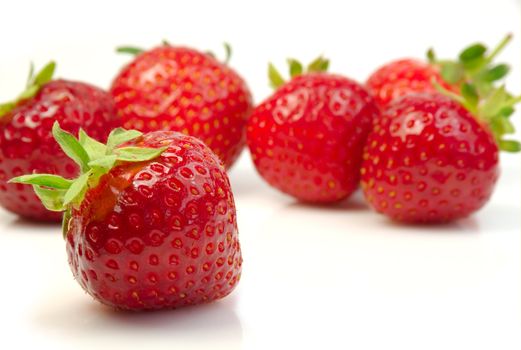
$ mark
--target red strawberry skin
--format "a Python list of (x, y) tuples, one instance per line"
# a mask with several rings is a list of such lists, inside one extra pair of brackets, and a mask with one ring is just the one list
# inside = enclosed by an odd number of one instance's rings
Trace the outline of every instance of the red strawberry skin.
[(422, 93), (437, 92), (432, 83), (433, 79), (447, 89), (457, 91), (457, 86), (451, 86), (443, 81), (437, 66), (415, 59), (402, 59), (391, 62), (381, 67), (370, 76), (366, 83), (366, 87), (373, 96), (380, 107), (385, 107), (395, 99), (401, 96), (413, 93)]
[(30, 99), (22, 102), (13, 110), (0, 118), (0, 203), (4, 208), (25, 218), (43, 221), (60, 221), (63, 214), (46, 210), (30, 187), (19, 184), (7, 184), (8, 179), (22, 174), (41, 173), (50, 173), (68, 177), (75, 177), (79, 170), (76, 164), (62, 152), (52, 135), (52, 124), (58, 120), (64, 129), (76, 134), (80, 127), (95, 139), (105, 141), (110, 131), (121, 124), (116, 116), (112, 99), (109, 94), (93, 86), (83, 83), (60, 80), (54, 80), (44, 85), (37, 95)]
[(89, 190), (80, 208), (73, 211), (67, 235), (67, 251), (73, 274), (85, 290), (95, 298), (103, 303), (117, 308), (134, 310), (171, 308), (207, 302), (226, 296), (233, 290), (240, 278), (242, 260), (238, 237), (235, 206), (228, 178), (218, 158), (200, 140), (174, 132), (158, 132), (149, 133), (127, 145), (154, 148), (168, 146), (161, 156), (151, 161), (138, 163), (127, 163), (114, 168), (100, 179), (98, 186)]
[(298, 76), (278, 89), (275, 93), (255, 109), (249, 121), (247, 129), (247, 141), (255, 166), (262, 177), (274, 187), (303, 201), (319, 203), (335, 202), (347, 197), (357, 188), (359, 179), (359, 169), (362, 159), (363, 145), (371, 127), (372, 119), (378, 115), (378, 110), (372, 99), (362, 86), (351, 80), (337, 75), (321, 73), (313, 73)]
[(141, 54), (121, 71), (112, 84), (111, 92), (114, 98), (118, 114), (122, 117), (125, 128), (143, 131), (168, 130), (178, 131), (201, 139), (221, 158), (227, 168), (232, 165), (241, 152), (245, 142), (244, 128), (252, 107), (251, 95), (243, 79), (229, 67), (208, 55), (189, 48), (166, 46), (161, 46)]
[(368, 138), (361, 170), (362, 178), (362, 187), (369, 203), (378, 211), (396, 220), (411, 222), (443, 222), (465, 217), (479, 209), (487, 202), (491, 195), (498, 176), (498, 147), (488, 128), (482, 125), (461, 105), (447, 97), (437, 94), (412, 94), (398, 99), (383, 113), (382, 118), (375, 120), (374, 128)]

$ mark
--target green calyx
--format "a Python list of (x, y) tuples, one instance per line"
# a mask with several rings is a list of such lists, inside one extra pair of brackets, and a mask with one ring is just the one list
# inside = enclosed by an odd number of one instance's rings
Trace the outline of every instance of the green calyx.
[[(232, 54), (232, 48), (230, 44), (226, 42), (224, 42), (223, 45), (225, 54), (224, 59), (222, 62), (227, 65), (229, 64)], [(214, 58), (216, 58), (216, 55), (211, 51), (206, 51), (205, 53), (210, 56)]]
[[(287, 59), (290, 79), (302, 74), (316, 72), (326, 72), (329, 67), (329, 60), (321, 56), (313, 60), (305, 69), (302, 63), (295, 59)], [(285, 83), (284, 79), (280, 73), (271, 62), (268, 66), (268, 74), (270, 85), (273, 89), (277, 89)]]
[[(146, 51), (143, 49), (138, 47), (128, 46), (124, 46), (122, 47), (118, 47), (116, 50), (117, 53), (121, 53), (128, 54), (136, 56)], [(231, 59), (232, 53), (232, 48), (230, 44), (224, 41), (223, 45), (225, 54), (223, 62), (227, 65)], [(162, 43), (163, 46), (171, 46), (170, 42), (163, 38)], [(206, 51), (205, 53), (210, 56), (216, 58), (216, 55), (211, 51)]]
[(442, 79), (448, 84), (459, 87), (460, 91), (457, 93), (447, 90), (434, 80), (433, 85), (443, 94), (452, 98), (458, 102), (481, 121), (488, 124), (501, 150), (509, 152), (521, 152), (521, 143), (515, 140), (508, 140), (503, 137), (516, 132), (509, 118), (514, 112), (515, 104), (521, 101), (521, 96), (515, 97), (507, 92), (504, 84), (499, 82), (506, 77), (510, 69), (508, 65), (502, 63), (498, 64), (493, 63), (496, 57), (513, 38), (510, 33), (490, 52), (485, 45), (478, 43), (469, 46), (459, 53), (458, 60), (438, 60), (432, 48), (427, 53), (427, 57), (430, 63), (439, 67)]
[(106, 144), (101, 143), (88, 136), (84, 131), (80, 129), (78, 138), (60, 128), (59, 124), (55, 121), (52, 131), (54, 137), (64, 152), (80, 166), (81, 171), (79, 176), (74, 179), (68, 179), (52, 174), (35, 174), (25, 175), (13, 178), (8, 182), (32, 185), (35, 192), (46, 208), (52, 211), (65, 211), (68, 216), (72, 207), (78, 208), (84, 199), (85, 194), (88, 189), (96, 186), (103, 175), (107, 173), (115, 166), (123, 162), (139, 162), (151, 160), (159, 156), (167, 147), (159, 148), (129, 147), (118, 147), (123, 144), (142, 135), (139, 131), (116, 128), (110, 134)]
[(34, 66), (31, 62), (30, 70), (26, 85), (26, 88), (15, 100), (0, 104), (0, 117), (5, 115), (17, 106), (19, 102), (29, 99), (35, 96), (44, 84), (52, 80), (56, 65), (55, 62), (51, 61), (38, 72), (34, 75)]

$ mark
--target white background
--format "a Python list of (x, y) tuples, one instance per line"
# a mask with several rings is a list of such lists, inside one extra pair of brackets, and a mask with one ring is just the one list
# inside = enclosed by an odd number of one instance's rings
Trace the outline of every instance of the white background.
[[(473, 217), (445, 226), (421, 227), (396, 225), (368, 210), (359, 192), (349, 201), (332, 209), (301, 205), (269, 188), (256, 174), (246, 151), (230, 174), (236, 199), (244, 261), (243, 279), (233, 295), (214, 304), (171, 311), (136, 314), (114, 312), (88, 298), (73, 279), (66, 261), (64, 245), (58, 226), (30, 224), (0, 210), (0, 348), (99, 349), (297, 349), (521, 349), (521, 321), (520, 156), (502, 156), (503, 173), (491, 202)], [(521, 3), (515, 0), (465, 1), (316, 1), (312, 2), (230, 1), (84, 1), (4, 1), (0, 2), (0, 101), (16, 96), (23, 86), (31, 59), (40, 67), (51, 58), (58, 60), (58, 76), (94, 83), (105, 88), (128, 57), (115, 55), (113, 48), (126, 43), (150, 48), (164, 38), (175, 44), (185, 44), (219, 53), (223, 40), (233, 44), (234, 54), (231, 64), (247, 79), (258, 103), (268, 94), (266, 62), (272, 60), (281, 67), (289, 55), (308, 61), (322, 52), (332, 59), (331, 70), (362, 81), (379, 65), (395, 57), (422, 56), (431, 44), (441, 56), (452, 57), (465, 45), (479, 39), (493, 45), (508, 32), (514, 32), (515, 40), (500, 58), (514, 66), (508, 85), (517, 94), (521, 94)]]

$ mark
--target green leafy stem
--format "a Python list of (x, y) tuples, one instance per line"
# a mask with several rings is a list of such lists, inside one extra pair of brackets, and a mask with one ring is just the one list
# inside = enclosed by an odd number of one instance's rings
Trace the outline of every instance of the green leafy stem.
[(124, 147), (119, 146), (142, 135), (139, 131), (116, 128), (110, 134), (106, 144), (101, 143), (90, 137), (80, 128), (78, 138), (60, 128), (59, 123), (55, 122), (52, 129), (53, 135), (64, 153), (77, 163), (81, 170), (80, 175), (74, 179), (68, 179), (52, 174), (30, 174), (13, 178), (8, 182), (32, 185), (36, 194), (46, 208), (52, 211), (70, 211), (71, 207), (79, 207), (88, 189), (96, 186), (100, 178), (120, 162), (139, 162), (151, 160), (159, 156), (167, 147), (157, 148), (150, 148), (130, 146)]
[[(300, 61), (291, 58), (287, 60), (289, 70), (289, 74), (291, 78), (295, 77), (304, 73), (321, 72), (325, 72), (328, 70), (330, 61), (322, 56), (320, 56), (314, 60), (304, 69), (304, 67)], [(285, 79), (283, 78), (281, 74), (275, 67), (272, 63), (269, 63), (268, 68), (268, 74), (270, 85), (273, 89), (277, 89), (285, 83)]]
[(35, 76), (34, 71), (34, 66), (31, 62), (30, 70), (26, 85), (26, 89), (15, 99), (11, 101), (0, 104), (0, 117), (4, 116), (12, 110), (17, 106), (19, 102), (29, 99), (35, 96), (44, 84), (52, 80), (56, 66), (55, 62), (52, 61), (45, 65)]
[(442, 79), (449, 84), (459, 87), (459, 94), (442, 87), (434, 78), (432, 82), (437, 90), (443, 94), (450, 97), (458, 102), (481, 121), (488, 124), (501, 150), (509, 152), (521, 152), (521, 143), (515, 140), (504, 139), (505, 135), (513, 134), (515, 130), (510, 118), (514, 112), (515, 105), (521, 101), (521, 96), (515, 97), (507, 91), (504, 83), (498, 86), (498, 82), (507, 76), (510, 70), (509, 66), (503, 63), (494, 65), (493, 61), (512, 39), (512, 35), (508, 33), (490, 53), (485, 45), (479, 43), (473, 44), (461, 51), (456, 61), (448, 60), (438, 60), (431, 48), (426, 55), (430, 63), (439, 66)]

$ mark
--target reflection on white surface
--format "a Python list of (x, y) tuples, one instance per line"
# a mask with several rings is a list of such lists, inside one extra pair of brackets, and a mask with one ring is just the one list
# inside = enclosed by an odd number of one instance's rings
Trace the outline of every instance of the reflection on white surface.
[(3, 284), (0, 301), (2, 327), (7, 330), (6, 337), (23, 347), (39, 346), (43, 348), (68, 349), (73, 345), (75, 349), (109, 348), (142, 349), (144, 345), (156, 349), (222, 349), (335, 348), (382, 349), (391, 343), (402, 344), (404, 349), (518, 349), (521, 302), (521, 239), (520, 235), (521, 187), (519, 181), (520, 165), (507, 159), (500, 184), (490, 204), (473, 217), (450, 224), (438, 226), (407, 226), (394, 223), (368, 209), (359, 192), (348, 201), (333, 207), (317, 207), (301, 204), (269, 188), (255, 173), (246, 154), (230, 174), (237, 205), (241, 243), (244, 254), (244, 269), (240, 285), (230, 296), (216, 303), (171, 311), (140, 313), (115, 312), (93, 301), (75, 282), (66, 262), (65, 248), (58, 225), (35, 225), (0, 211), (0, 265)]
[(227, 300), (205, 305), (183, 308), (175, 311), (169, 310), (137, 313), (133, 312), (118, 312), (94, 302), (87, 296), (81, 296), (81, 299), (73, 300), (64, 295), (62, 299), (50, 294), (39, 302), (41, 306), (33, 311), (33, 327), (50, 336), (52, 341), (57, 342), (65, 340), (76, 341), (86, 348), (104, 348), (113, 343), (119, 347), (128, 349), (135, 348), (172, 349), (178, 348), (189, 349), (241, 349), (242, 331), (240, 321), (234, 310), (234, 296)]

